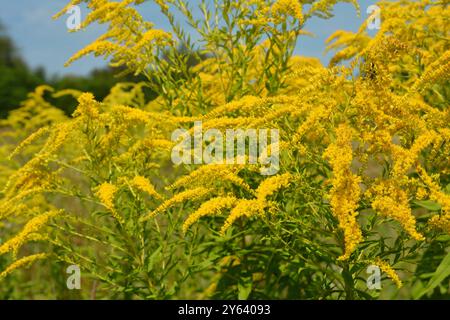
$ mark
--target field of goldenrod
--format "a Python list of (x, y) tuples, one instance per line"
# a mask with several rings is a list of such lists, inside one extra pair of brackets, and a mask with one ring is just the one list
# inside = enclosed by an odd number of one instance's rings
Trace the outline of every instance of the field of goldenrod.
[[(328, 50), (335, 52), (328, 67), (317, 59), (293, 55), (298, 40), (306, 35), (305, 24), (311, 17), (330, 18), (336, 0), (204, 0), (196, 12), (187, 0), (155, 0), (172, 29), (160, 31), (142, 17), (136, 7), (144, 0), (72, 0), (60, 15), (71, 6), (86, 3), (90, 10), (80, 29), (95, 23), (107, 25), (107, 31), (96, 41), (72, 56), (68, 64), (89, 54), (111, 58), (111, 64), (126, 73), (145, 75), (146, 82), (116, 84), (105, 99), (98, 101), (92, 93), (68, 89), (59, 92), (48, 86), (40, 86), (0, 124), (0, 299), (44, 298), (49, 299), (404, 299), (449, 298), (450, 254), (450, 10), (448, 0), (388, 1), (379, 2), (383, 20), (375, 37), (367, 34), (368, 19), (357, 33), (337, 31), (327, 39)], [(256, 155), (246, 151), (241, 156), (222, 158), (224, 141), (217, 138), (230, 130), (251, 130), (276, 129), (278, 134), (259, 146)], [(200, 135), (210, 129), (215, 139), (203, 139), (178, 163), (173, 162), (177, 129), (195, 136), (195, 123), (202, 123)], [(69, 116), (48, 101), (68, 96), (78, 100), (76, 111)], [(196, 146), (211, 151), (212, 162), (197, 161)], [(80, 273), (82, 281), (70, 289), (68, 267)], [(273, 156), (275, 172), (264, 172)], [(144, 92), (150, 89), (159, 96), (149, 99)], [(251, 136), (242, 138), (250, 144)]]

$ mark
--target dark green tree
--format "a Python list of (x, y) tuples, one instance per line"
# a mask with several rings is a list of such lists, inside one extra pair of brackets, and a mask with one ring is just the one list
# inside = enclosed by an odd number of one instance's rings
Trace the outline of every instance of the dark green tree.
[(45, 81), (38, 72), (32, 72), (19, 55), (13, 41), (6, 35), (4, 27), (0, 23), (0, 118), (7, 116), (8, 111), (18, 107), (22, 101), (26, 98), (28, 92), (34, 89), (37, 85), (41, 84)]

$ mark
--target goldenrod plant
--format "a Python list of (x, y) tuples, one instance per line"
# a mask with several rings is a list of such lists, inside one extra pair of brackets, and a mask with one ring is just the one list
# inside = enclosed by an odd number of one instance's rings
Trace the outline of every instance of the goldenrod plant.
[[(328, 50), (336, 52), (327, 67), (314, 58), (293, 55), (295, 48), (309, 32), (304, 26), (312, 17), (331, 18), (335, 0), (216, 0), (195, 2), (184, 0), (153, 0), (169, 23), (171, 30), (158, 30), (138, 12), (142, 0), (71, 0), (56, 18), (72, 6), (86, 3), (91, 13), (82, 21), (81, 30), (93, 23), (106, 24), (107, 32), (69, 59), (68, 64), (89, 54), (111, 58), (111, 64), (129, 73), (145, 75), (146, 82), (117, 84), (102, 102), (89, 93), (70, 90), (55, 93), (51, 87), (38, 87), (21, 106), (0, 123), (0, 184), (0, 298), (166, 299), (404, 299), (449, 297), (450, 189), (450, 45), (449, 41), (450, 9), (446, 0), (388, 1), (377, 3), (382, 13), (381, 29), (372, 37), (367, 31), (367, 20), (358, 32), (336, 31), (328, 40)], [(253, 130), (271, 129), (279, 132), (279, 140), (258, 146), (257, 162), (249, 152), (210, 163), (201, 162), (205, 153), (196, 154), (196, 148), (218, 152), (217, 136), (231, 130)], [(178, 142), (172, 135), (177, 129), (194, 136), (195, 124), (201, 122), (203, 131), (214, 129), (215, 139), (203, 139), (186, 155), (191, 161), (174, 164), (171, 155)], [(56, 99), (67, 94), (78, 100), (77, 109), (69, 118), (46, 101), (46, 94)], [(66, 286), (66, 267), (77, 264), (81, 271), (81, 290), (69, 291)], [(263, 174), (264, 158), (277, 155), (279, 162), (275, 172)], [(374, 290), (367, 269), (374, 266), (381, 272), (381, 284)], [(142, 89), (150, 88), (159, 95), (147, 102)], [(359, 10), (357, 0), (350, 2)]]

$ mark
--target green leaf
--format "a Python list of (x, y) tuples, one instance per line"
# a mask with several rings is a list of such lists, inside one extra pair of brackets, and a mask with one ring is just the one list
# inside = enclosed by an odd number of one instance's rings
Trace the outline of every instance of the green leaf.
[(161, 259), (161, 247), (160, 247), (154, 251), (148, 259), (147, 272), (151, 272), (153, 269), (154, 264), (160, 259)]
[(450, 240), (450, 235), (439, 235), (436, 239), (436, 241), (443, 242), (449, 242)]
[(436, 202), (429, 200), (424, 200), (422, 201), (414, 201), (415, 204), (419, 206), (429, 210), (432, 211), (438, 211), (441, 209), (441, 205)]
[(414, 299), (420, 299), (421, 297), (429, 292), (435, 288), (441, 283), (449, 276), (450, 276), (450, 253), (448, 253), (442, 261), (434, 273), (434, 274), (426, 286), (414, 296)]
[(238, 299), (241, 300), (247, 300), (252, 290), (252, 284), (253, 286), (252, 277), (243, 277), (239, 280), (238, 287)]

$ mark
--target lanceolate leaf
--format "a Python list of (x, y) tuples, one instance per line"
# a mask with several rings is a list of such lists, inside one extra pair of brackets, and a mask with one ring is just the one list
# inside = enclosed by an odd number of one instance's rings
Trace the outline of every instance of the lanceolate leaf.
[(450, 253), (448, 253), (443, 260), (426, 286), (414, 296), (415, 299), (419, 299), (434, 289), (450, 276)]

